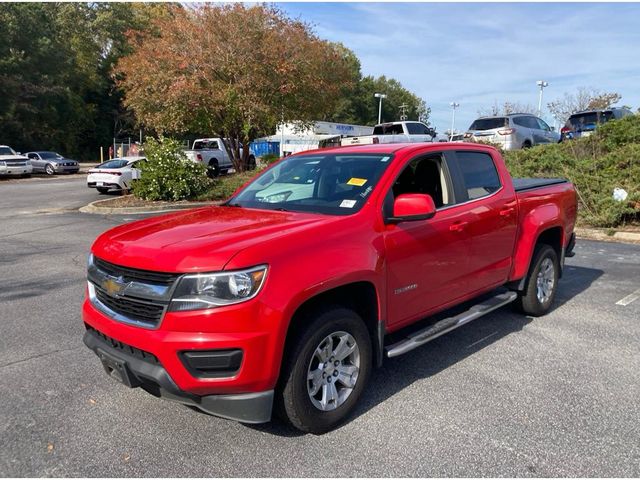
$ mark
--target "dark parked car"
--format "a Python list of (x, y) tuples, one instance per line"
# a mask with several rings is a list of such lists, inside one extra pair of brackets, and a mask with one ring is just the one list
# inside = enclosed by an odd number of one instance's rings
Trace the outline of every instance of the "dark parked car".
[(561, 130), (561, 141), (569, 139), (584, 137), (588, 136), (596, 129), (597, 125), (605, 123), (611, 120), (619, 119), (634, 114), (626, 108), (610, 108), (610, 109), (583, 111), (571, 115), (564, 126)]
[(79, 165), (77, 161), (66, 158), (56, 152), (48, 151), (37, 151), (35, 152), (28, 152), (26, 155), (31, 161), (34, 173), (39, 172), (43, 172), (49, 175), (53, 175), (57, 173), (78, 173), (79, 169)]

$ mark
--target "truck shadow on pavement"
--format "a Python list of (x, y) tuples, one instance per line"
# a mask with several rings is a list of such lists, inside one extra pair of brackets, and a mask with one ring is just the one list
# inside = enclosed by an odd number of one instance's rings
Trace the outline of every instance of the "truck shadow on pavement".
[[(351, 422), (394, 395), (417, 381), (433, 376), (513, 333), (519, 332), (529, 323), (543, 320), (526, 316), (506, 306), (399, 357), (385, 359), (382, 367), (373, 371), (367, 388), (354, 412), (343, 426)], [(574, 300), (604, 273), (602, 270), (573, 266), (567, 268), (560, 282), (554, 305), (550, 315), (569, 301)], [(274, 419), (271, 423), (245, 426), (253, 429), (276, 435), (290, 437), (304, 434), (286, 425), (278, 419)]]

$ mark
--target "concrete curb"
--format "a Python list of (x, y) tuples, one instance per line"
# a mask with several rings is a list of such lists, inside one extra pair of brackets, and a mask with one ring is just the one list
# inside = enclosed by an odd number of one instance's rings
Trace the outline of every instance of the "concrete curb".
[(220, 205), (222, 201), (199, 202), (168, 204), (155, 206), (135, 207), (115, 207), (101, 206), (101, 204), (114, 200), (112, 198), (108, 198), (92, 202), (78, 210), (83, 213), (100, 214), (116, 214), (120, 215), (135, 214), (160, 213), (183, 210), (201, 207)]
[(590, 228), (576, 227), (575, 230), (577, 237), (581, 238), (597, 240), (601, 241), (618, 242), (640, 244), (640, 232), (636, 232), (616, 231), (612, 234), (610, 234), (610, 230)]

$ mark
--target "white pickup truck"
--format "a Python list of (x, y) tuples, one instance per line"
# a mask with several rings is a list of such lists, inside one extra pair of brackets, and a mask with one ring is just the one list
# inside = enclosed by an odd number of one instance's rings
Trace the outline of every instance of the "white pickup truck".
[[(185, 150), (186, 157), (192, 161), (203, 164), (208, 167), (208, 175), (214, 177), (220, 174), (225, 174), (234, 167), (225, 143), (222, 138), (215, 138), (206, 138), (196, 139), (193, 144), (191, 150)], [(249, 155), (249, 169), (254, 168), (256, 163), (254, 155)], [(242, 156), (242, 147), (240, 151)]]
[(29, 159), (25, 156), (15, 152), (11, 147), (4, 145), (0, 145), (0, 176), (30, 176), (32, 172), (32, 165)]
[(436, 134), (434, 130), (421, 122), (413, 121), (400, 121), (394, 122), (379, 124), (374, 127), (373, 135), (354, 137), (346, 137), (342, 139), (341, 146), (393, 143), (436, 142)]

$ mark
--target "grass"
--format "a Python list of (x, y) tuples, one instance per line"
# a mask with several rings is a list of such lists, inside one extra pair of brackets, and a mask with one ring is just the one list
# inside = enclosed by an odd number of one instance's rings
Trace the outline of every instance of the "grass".
[(195, 198), (196, 201), (218, 201), (227, 199), (238, 189), (258, 174), (258, 170), (244, 172), (231, 174), (218, 177), (213, 180), (213, 185), (204, 193)]

